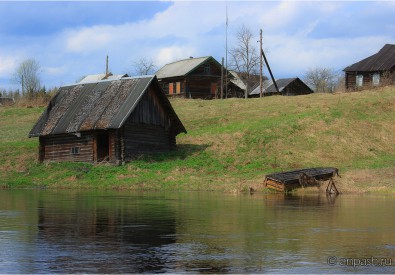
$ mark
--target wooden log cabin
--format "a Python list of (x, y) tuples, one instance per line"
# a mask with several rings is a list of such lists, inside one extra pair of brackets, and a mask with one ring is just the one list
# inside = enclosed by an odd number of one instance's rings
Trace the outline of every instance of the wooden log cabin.
[[(279, 90), (279, 93), (278, 93), (272, 80), (265, 80), (263, 83), (263, 96), (279, 95), (288, 96), (305, 95), (313, 93), (313, 90), (307, 85), (303, 81), (296, 77), (297, 78), (290, 78), (276, 79), (276, 83)], [(249, 93), (249, 97), (260, 97), (260, 86), (259, 84)]]
[(168, 64), (161, 68), (156, 74), (160, 83), (162, 88), (168, 96), (175, 96), (187, 98), (196, 98), (209, 99), (214, 98), (220, 87), (221, 79), (221, 64), (212, 57), (208, 55), (207, 57), (193, 58), (186, 59)]
[(349, 90), (366, 89), (383, 85), (395, 84), (395, 45), (391, 44), (386, 44), (380, 51), (375, 54), (349, 66), (344, 69), (345, 75), (345, 88)]
[(167, 151), (176, 147), (176, 136), (180, 133), (186, 133), (185, 129), (160, 86), (155, 75), (135, 78), (128, 77), (116, 80), (106, 80), (88, 83), (63, 86), (49, 104), (30, 132), (28, 137), (39, 137), (39, 162), (52, 161), (59, 162), (64, 161), (97, 163), (102, 161), (117, 164), (132, 160), (140, 155)]

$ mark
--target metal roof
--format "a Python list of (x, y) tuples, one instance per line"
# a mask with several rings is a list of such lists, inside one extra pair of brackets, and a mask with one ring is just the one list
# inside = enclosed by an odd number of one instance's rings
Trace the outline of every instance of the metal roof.
[(123, 78), (129, 76), (126, 74), (122, 74), (114, 75), (110, 74), (106, 79), (106, 74), (97, 74), (95, 75), (88, 75), (78, 82), (79, 84), (96, 82), (102, 80), (113, 80)]
[[(286, 87), (294, 81), (298, 79), (299, 78), (286, 78), (282, 79), (278, 79), (277, 78), (276, 83), (281, 93), (284, 89)], [(275, 86), (272, 80), (267, 80), (263, 82), (263, 93), (277, 93)], [(260, 85), (258, 85), (255, 89), (250, 92), (250, 95), (259, 95), (260, 93)]]
[(156, 85), (156, 91), (160, 101), (167, 112), (175, 128), (176, 134), (186, 131), (167, 98), (161, 89), (155, 76), (145, 76), (134, 78), (124, 78), (116, 80), (108, 80), (85, 84), (78, 83), (74, 85), (65, 86), (61, 87), (56, 95), (50, 102), (48, 106), (30, 132), (29, 137), (52, 135), (56, 134), (73, 133), (92, 130), (96, 130), (117, 129), (123, 126), (124, 122), (128, 118), (135, 108), (143, 95), (147, 91), (149, 86)]
[(359, 71), (363, 72), (376, 71), (380, 71), (391, 70), (395, 65), (395, 45), (391, 44), (386, 44), (379, 52), (347, 67), (342, 71)]
[(192, 58), (182, 60), (168, 64), (162, 67), (155, 75), (159, 78), (158, 79), (171, 77), (184, 76), (186, 75), (205, 62), (210, 59), (215, 59), (210, 56), (206, 56), (208, 57)]

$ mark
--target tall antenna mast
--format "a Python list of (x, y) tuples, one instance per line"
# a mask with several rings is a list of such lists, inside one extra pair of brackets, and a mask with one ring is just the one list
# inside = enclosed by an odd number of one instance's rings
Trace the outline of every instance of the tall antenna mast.
[(228, 68), (227, 60), (228, 50), (227, 45), (228, 27), (228, 12), (227, 3), (226, 6), (226, 46), (225, 63), (225, 87), (226, 99), (228, 96), (228, 91), (227, 87), (228, 83), (227, 84)]

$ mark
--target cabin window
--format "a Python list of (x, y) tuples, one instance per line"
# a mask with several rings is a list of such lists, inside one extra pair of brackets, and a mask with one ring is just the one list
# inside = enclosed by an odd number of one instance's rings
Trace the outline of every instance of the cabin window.
[(374, 73), (372, 78), (372, 82), (373, 86), (378, 86), (380, 83), (380, 73)]
[(176, 93), (179, 94), (180, 94), (181, 88), (181, 82), (176, 82)]
[(169, 93), (171, 96), (174, 92), (174, 83), (169, 83)]
[(206, 63), (205, 65), (204, 63), (204, 72), (206, 73), (210, 73), (210, 63)]
[(72, 147), (71, 150), (71, 154), (74, 155), (79, 155), (80, 153), (80, 147)]
[(362, 87), (363, 85), (363, 75), (357, 75), (356, 78), (356, 83), (357, 87)]

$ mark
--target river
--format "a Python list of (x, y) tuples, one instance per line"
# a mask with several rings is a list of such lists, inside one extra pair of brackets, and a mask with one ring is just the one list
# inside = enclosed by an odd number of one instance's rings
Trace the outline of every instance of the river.
[(155, 273), (159, 272), (180, 273), (376, 273), (395, 273), (395, 197), (374, 195), (343, 195), (328, 197), (324, 194), (306, 195), (302, 196), (278, 194), (235, 195), (212, 192), (174, 192), (170, 193), (154, 192), (101, 191), (39, 190), (0, 190), (0, 273)]

